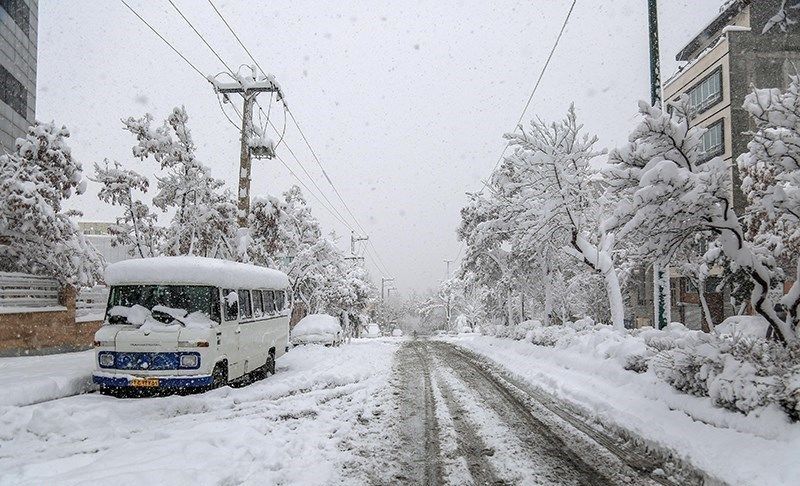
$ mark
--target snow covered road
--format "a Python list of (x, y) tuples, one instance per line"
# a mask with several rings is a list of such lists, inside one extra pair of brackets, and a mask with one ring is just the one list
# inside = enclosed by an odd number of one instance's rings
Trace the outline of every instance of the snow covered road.
[(123, 400), (96, 394), (86, 394), (25, 406), (0, 407), (0, 485), (39, 484), (175, 484), (328, 484), (342, 482), (343, 465), (354, 460), (343, 443), (349, 441), (362, 416), (384, 406), (378, 395), (386, 386), (397, 342), (370, 341), (350, 344), (339, 348), (309, 347), (296, 348), (278, 361), (278, 374), (244, 388), (227, 387), (198, 395)]
[[(119, 485), (150, 483), (227, 485), (242, 484), (348, 484), (370, 485), (397, 484), (543, 484), (627, 484), (701, 484), (701, 476), (667, 457), (647, 453), (647, 444), (621, 436), (578, 414), (566, 403), (518, 378), (514, 360), (505, 368), (497, 364), (515, 356), (502, 340), (486, 341), (497, 346), (476, 347), (484, 341), (388, 340), (358, 340), (338, 348), (297, 347), (278, 361), (278, 374), (243, 388), (226, 387), (202, 394), (138, 399), (118, 399), (97, 394), (85, 394), (25, 405), (0, 405), (0, 485), (113, 483)], [(535, 370), (546, 365), (525, 360)], [(477, 354), (463, 348), (469, 343)], [(509, 356), (492, 356), (499, 351)]]
[(404, 447), (383, 449), (375, 454), (392, 454), (399, 465), (394, 481), (412, 484), (593, 484), (655, 484), (666, 481), (651, 473), (659, 467), (616, 445), (613, 439), (596, 430), (581, 431), (508, 381), (487, 371), (475, 356), (464, 353), (451, 344), (436, 341), (414, 340), (405, 343), (397, 353), (392, 395), (397, 397), (394, 435)]

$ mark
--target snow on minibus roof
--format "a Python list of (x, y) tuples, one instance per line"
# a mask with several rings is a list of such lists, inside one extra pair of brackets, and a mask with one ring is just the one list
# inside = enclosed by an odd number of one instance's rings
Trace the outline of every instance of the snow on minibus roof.
[(191, 256), (176, 256), (172, 257), (158, 257), (126, 260), (109, 265), (105, 272), (106, 285), (145, 284), (156, 284), (165, 285), (174, 284), (205, 285), (226, 288), (265, 288), (282, 289), (288, 286), (288, 277), (283, 272), (263, 267), (219, 259)]

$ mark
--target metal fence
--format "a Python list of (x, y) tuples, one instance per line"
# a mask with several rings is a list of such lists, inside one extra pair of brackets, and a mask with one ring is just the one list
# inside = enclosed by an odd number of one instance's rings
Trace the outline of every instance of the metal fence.
[(80, 288), (76, 298), (76, 321), (87, 320), (98, 320), (102, 319), (105, 312), (109, 293), (108, 287), (100, 285), (97, 286)]
[(49, 308), (63, 308), (59, 301), (59, 293), (61, 286), (57, 280), (50, 278), (31, 275), (22, 273), (0, 272), (0, 312), (12, 312), (17, 311), (21, 312)]

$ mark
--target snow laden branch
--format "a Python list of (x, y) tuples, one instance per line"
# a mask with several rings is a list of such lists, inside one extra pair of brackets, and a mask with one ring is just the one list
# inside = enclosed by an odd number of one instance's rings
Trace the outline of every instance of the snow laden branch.
[(235, 238), (236, 226), (232, 223), (236, 216), (236, 206), (230, 191), (224, 188), (224, 181), (211, 176), (208, 167), (198, 160), (195, 153), (196, 149), (188, 124), (189, 118), (185, 108), (176, 106), (161, 126), (152, 127), (153, 116), (148, 114), (141, 118), (130, 118), (123, 120), (124, 128), (136, 137), (137, 143), (133, 148), (133, 156), (143, 161), (151, 157), (162, 167), (163, 175), (157, 177), (157, 192), (153, 199), (153, 205), (165, 212), (174, 211), (174, 216), (166, 229), (160, 250), (161, 255), (195, 255), (213, 257), (232, 258), (231, 252)]
[(63, 201), (75, 194), (82, 194), (86, 188), (81, 163), (74, 159), (66, 140), (69, 136), (69, 131), (52, 123), (37, 122), (27, 130), (25, 138), (17, 138), (14, 153), (0, 156), (0, 270), (23, 272), (53, 277), (66, 284), (92, 286), (99, 280), (103, 264), (102, 258), (85, 239), (72, 218), (82, 213), (63, 209)]
[(793, 325), (777, 317), (769, 292), (776, 283), (775, 260), (761, 247), (748, 240), (733, 208), (730, 166), (719, 157), (708, 159), (700, 150), (700, 142), (704, 129), (697, 127), (690, 128), (687, 118), (688, 103), (685, 99), (669, 114), (644, 102), (640, 102), (640, 110), (643, 120), (631, 135), (627, 145), (610, 153), (608, 166), (604, 173), (607, 184), (607, 197), (617, 200), (612, 216), (603, 223), (603, 232), (615, 232), (619, 238), (634, 238), (641, 253), (662, 256), (668, 261), (691, 244), (697, 233), (708, 233), (719, 243), (706, 254), (706, 260), (713, 262), (722, 252), (735, 268), (745, 269), (754, 283), (751, 300), (754, 309), (768, 320), (779, 338), (785, 341), (794, 340)]
[(112, 238), (112, 245), (125, 247), (129, 249), (129, 255), (141, 258), (158, 256), (158, 246), (163, 234), (162, 230), (157, 225), (157, 217), (146, 204), (139, 200), (134, 200), (134, 191), (147, 192), (149, 185), (148, 179), (134, 171), (125, 169), (116, 161), (111, 167), (106, 159), (103, 168), (95, 163), (95, 176), (92, 180), (102, 185), (97, 197), (102, 201), (123, 208), (123, 215), (117, 219), (116, 223), (108, 228)]

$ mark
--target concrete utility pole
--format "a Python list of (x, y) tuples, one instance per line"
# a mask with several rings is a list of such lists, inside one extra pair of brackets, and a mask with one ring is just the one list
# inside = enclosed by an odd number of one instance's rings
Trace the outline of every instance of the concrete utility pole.
[(385, 297), (385, 284), (388, 282), (394, 282), (395, 278), (381, 278), (381, 301), (384, 301)]
[(449, 280), (450, 276), (450, 264), (454, 261), (452, 260), (444, 260), (444, 261), (446, 264), (446, 271), (445, 280)]
[[(662, 91), (660, 73), (660, 57), (658, 23), (657, 0), (648, 0), (649, 38), (650, 64), (651, 104), (655, 105), (662, 102)], [(671, 322), (670, 309), (670, 289), (669, 270), (658, 259), (653, 263), (654, 303), (655, 327), (661, 329)]]
[(258, 71), (254, 67), (252, 77), (245, 77), (239, 76), (239, 80), (228, 82), (219, 82), (213, 77), (209, 78), (213, 85), (216, 92), (226, 96), (230, 94), (240, 94), (243, 98), (239, 179), (239, 189), (237, 195), (237, 220), (240, 228), (246, 228), (250, 205), (250, 185), (252, 177), (251, 168), (251, 156), (270, 159), (276, 157), (273, 148), (251, 144), (251, 139), (255, 134), (252, 121), (253, 106), (259, 93), (266, 92), (276, 92), (280, 98), (280, 91), (276, 84), (266, 77), (257, 75)]
[(351, 236), (350, 240), (351, 244), (350, 248), (351, 250), (351, 254), (349, 257), (345, 257), (346, 260), (362, 261), (363, 262), (365, 258), (364, 256), (358, 256), (356, 252), (356, 243), (365, 241), (369, 240), (369, 236), (356, 236), (355, 232), (351, 230)]

